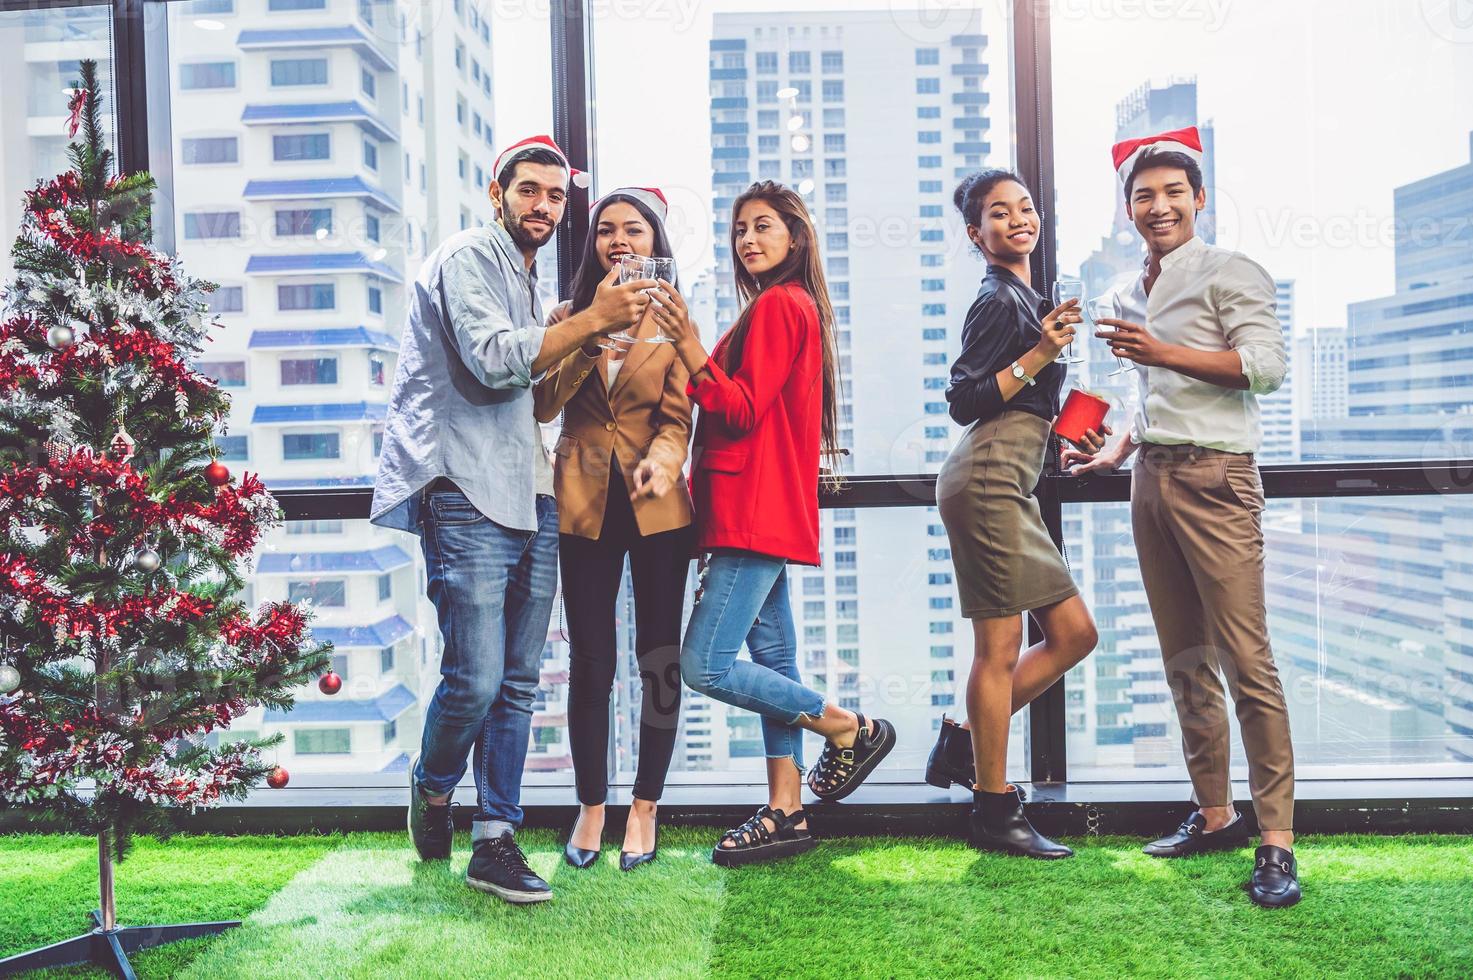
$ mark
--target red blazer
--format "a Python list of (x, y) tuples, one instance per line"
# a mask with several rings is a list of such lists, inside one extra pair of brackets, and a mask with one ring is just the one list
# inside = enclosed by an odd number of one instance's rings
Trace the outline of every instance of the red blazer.
[(701, 408), (693, 444), (691, 485), (699, 552), (728, 548), (750, 551), (809, 565), (820, 564), (818, 490), (823, 397), (821, 324), (814, 301), (800, 285), (789, 283), (764, 290), (756, 299), (741, 366), (730, 376), (719, 366), (730, 334), (719, 343), (705, 367), (712, 377), (686, 387), (691, 400)]

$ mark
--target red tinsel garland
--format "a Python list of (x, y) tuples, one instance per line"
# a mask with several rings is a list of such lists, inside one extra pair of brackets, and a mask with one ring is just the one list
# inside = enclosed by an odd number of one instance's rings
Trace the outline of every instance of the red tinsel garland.
[[(86, 198), (76, 172), (68, 172), (48, 182), (43, 182), (26, 194), (27, 211), (50, 241), (71, 257), (84, 262), (102, 261), (119, 268), (135, 288), (153, 294), (176, 291), (178, 284), (172, 273), (172, 260), (143, 243), (127, 241), (109, 232), (75, 231), (64, 209)], [(108, 181), (109, 190), (117, 188), (117, 178)]]
[[(118, 327), (90, 331), (87, 345), (78, 344), (50, 353), (45, 363), (59, 377), (98, 373), (129, 363), (145, 367), (161, 391), (166, 387), (196, 395), (218, 390), (214, 381), (196, 371), (178, 355), (176, 346), (144, 331), (129, 331)], [(38, 367), (25, 359), (24, 351), (4, 350), (6, 342), (15, 337), (32, 345), (44, 344), (45, 327), (33, 318), (22, 315), (0, 323), (0, 392), (10, 393), (28, 383), (37, 384), (42, 374)], [(223, 406), (216, 406), (212, 415), (217, 419), (223, 415)]]
[[(172, 495), (162, 502), (153, 498), (147, 477), (128, 464), (82, 447), (33, 466), (13, 466), (7, 471), (0, 471), (0, 502), (13, 502), (10, 508), (0, 507), (0, 513), (35, 514), (36, 522), (50, 534), (60, 530), (48, 522), (46, 508), (26, 507), (27, 502), (41, 503), (60, 488), (68, 491), (89, 490), (101, 492), (108, 509), (115, 513), (124, 506), (129, 517), (147, 534), (195, 522), (211, 525), (222, 531), (221, 547), (234, 558), (251, 553), (260, 537), (259, 510), (266, 499), (267, 489), (255, 474), (245, 473), (235, 485), (217, 488), (209, 502), (181, 501)], [(74, 550), (86, 554), (118, 533), (114, 518), (106, 514), (78, 528), (71, 543)]]

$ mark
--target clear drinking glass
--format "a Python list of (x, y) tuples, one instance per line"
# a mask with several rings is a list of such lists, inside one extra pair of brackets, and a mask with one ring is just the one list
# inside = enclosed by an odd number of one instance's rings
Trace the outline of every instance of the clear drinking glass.
[[(673, 284), (675, 277), (675, 263), (673, 258), (640, 256), (636, 254), (626, 254), (619, 258), (619, 280), (620, 284), (646, 279), (662, 279)], [(634, 336), (635, 327), (607, 335), (605, 339), (609, 342), (598, 345), (612, 350), (618, 344), (630, 344), (638, 342), (667, 343), (672, 340), (657, 329), (652, 336), (642, 337)], [(653, 290), (644, 290), (649, 295)]]
[[(670, 257), (649, 257), (644, 260), (648, 278), (660, 280), (674, 285), (676, 278), (676, 267), (675, 260)], [(668, 343), (673, 342), (672, 338), (665, 335), (657, 326), (652, 335), (639, 338), (643, 341), (653, 343)], [(658, 302), (651, 294), (651, 304)]]
[[(1061, 278), (1055, 282), (1053, 290), (1055, 307), (1071, 300), (1083, 301), (1083, 283), (1077, 279)], [(1084, 358), (1075, 353), (1072, 340), (1066, 347), (1061, 358), (1062, 363), (1075, 364), (1082, 363)]]
[[(1112, 292), (1089, 300), (1087, 310), (1089, 320), (1096, 330), (1109, 330), (1108, 325), (1102, 326), (1099, 321), (1106, 318), (1121, 319), (1122, 309), (1118, 294)], [(1135, 363), (1115, 355), (1117, 368), (1109, 373), (1109, 377), (1115, 377), (1135, 370)]]

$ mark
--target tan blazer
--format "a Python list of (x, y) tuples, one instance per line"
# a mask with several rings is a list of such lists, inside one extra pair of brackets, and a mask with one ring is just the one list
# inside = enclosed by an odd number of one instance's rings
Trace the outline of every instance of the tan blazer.
[(638, 498), (632, 506), (641, 537), (691, 525), (693, 515), (688, 486), (682, 474), (688, 452), (691, 429), (691, 406), (686, 391), (688, 372), (670, 344), (641, 342), (628, 351), (612, 389), (608, 388), (606, 362), (602, 356), (591, 358), (577, 349), (556, 365), (534, 389), (534, 409), (539, 422), (551, 422), (562, 410), (563, 428), (555, 449), (555, 489), (562, 533), (593, 539), (600, 537), (607, 499), (611, 459), (616, 460), (626, 485), (632, 492), (634, 468), (647, 457), (665, 467), (673, 485), (663, 498)]

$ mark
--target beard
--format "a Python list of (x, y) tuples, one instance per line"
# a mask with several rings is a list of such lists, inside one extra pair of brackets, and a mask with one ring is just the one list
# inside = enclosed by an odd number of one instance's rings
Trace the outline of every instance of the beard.
[[(546, 215), (530, 213), (513, 215), (508, 212), (504, 224), (513, 241), (521, 248), (538, 249), (545, 245), (554, 236), (556, 225)], [(534, 232), (525, 226), (524, 222), (527, 217), (536, 217), (547, 221), (547, 231), (539, 233)]]

